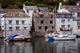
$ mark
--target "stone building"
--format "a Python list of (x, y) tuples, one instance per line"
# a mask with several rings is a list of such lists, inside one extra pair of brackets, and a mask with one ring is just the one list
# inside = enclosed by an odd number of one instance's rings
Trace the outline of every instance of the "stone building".
[(42, 7), (38, 8), (38, 12), (35, 12), (33, 15), (34, 28), (36, 32), (44, 33), (48, 30), (50, 30), (54, 31), (54, 27), (55, 29), (54, 24), (54, 13), (52, 12), (48, 12), (48, 8), (40, 8)]

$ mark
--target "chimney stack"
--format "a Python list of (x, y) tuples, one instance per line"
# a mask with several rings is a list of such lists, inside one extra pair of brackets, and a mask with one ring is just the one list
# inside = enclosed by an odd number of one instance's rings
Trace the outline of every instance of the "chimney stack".
[(80, 6), (80, 4), (78, 3), (75, 4), (78, 6)]

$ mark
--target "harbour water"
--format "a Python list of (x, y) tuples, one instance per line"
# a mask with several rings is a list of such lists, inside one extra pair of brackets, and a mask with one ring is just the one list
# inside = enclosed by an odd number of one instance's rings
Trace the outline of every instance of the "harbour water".
[(0, 53), (80, 53), (80, 38), (77, 39), (73, 41), (74, 40), (70, 41), (56, 41), (49, 43), (46, 42), (44, 38), (37, 38), (32, 42), (4, 42), (1, 38), (0, 41)]

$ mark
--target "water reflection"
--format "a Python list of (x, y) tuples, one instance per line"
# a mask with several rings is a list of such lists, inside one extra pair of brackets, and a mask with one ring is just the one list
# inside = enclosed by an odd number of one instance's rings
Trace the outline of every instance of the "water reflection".
[(80, 53), (80, 39), (76, 39), (75, 41), (56, 41), (49, 43), (48, 43), (43, 39), (45, 38), (35, 38), (33, 42), (5, 42), (1, 40), (0, 41), (0, 53)]
[(55, 41), (55, 43), (54, 43), (56, 46), (56, 53), (78, 53), (77, 43), (76, 45), (75, 41)]
[(33, 53), (32, 50), (32, 46), (30, 42), (5, 42), (2, 46), (1, 48), (1, 52), (0, 53)]
[(78, 53), (78, 41), (77, 40), (73, 41), (55, 41), (51, 43), (49, 43), (49, 44), (42, 39), (39, 40), (41, 41), (36, 41), (34, 45), (34, 53)]

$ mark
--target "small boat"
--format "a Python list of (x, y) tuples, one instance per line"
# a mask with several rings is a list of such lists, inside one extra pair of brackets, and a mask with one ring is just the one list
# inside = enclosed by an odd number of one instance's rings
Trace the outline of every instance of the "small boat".
[(30, 36), (20, 35), (18, 36), (17, 36), (14, 38), (9, 41), (31, 41), (31, 37)]
[(69, 33), (65, 34), (55, 33), (50, 33), (45, 35), (46, 41), (50, 40), (49, 39), (48, 37), (51, 37), (55, 40), (75, 40), (76, 39), (76, 35), (74, 34), (67, 34)]
[(11, 35), (7, 35), (4, 40), (7, 41), (8, 41), (15, 38), (15, 37), (19, 35), (17, 34), (9, 34)]
[(3, 40), (8, 41), (30, 41), (31, 37), (30, 36), (20, 35), (9, 35)]

